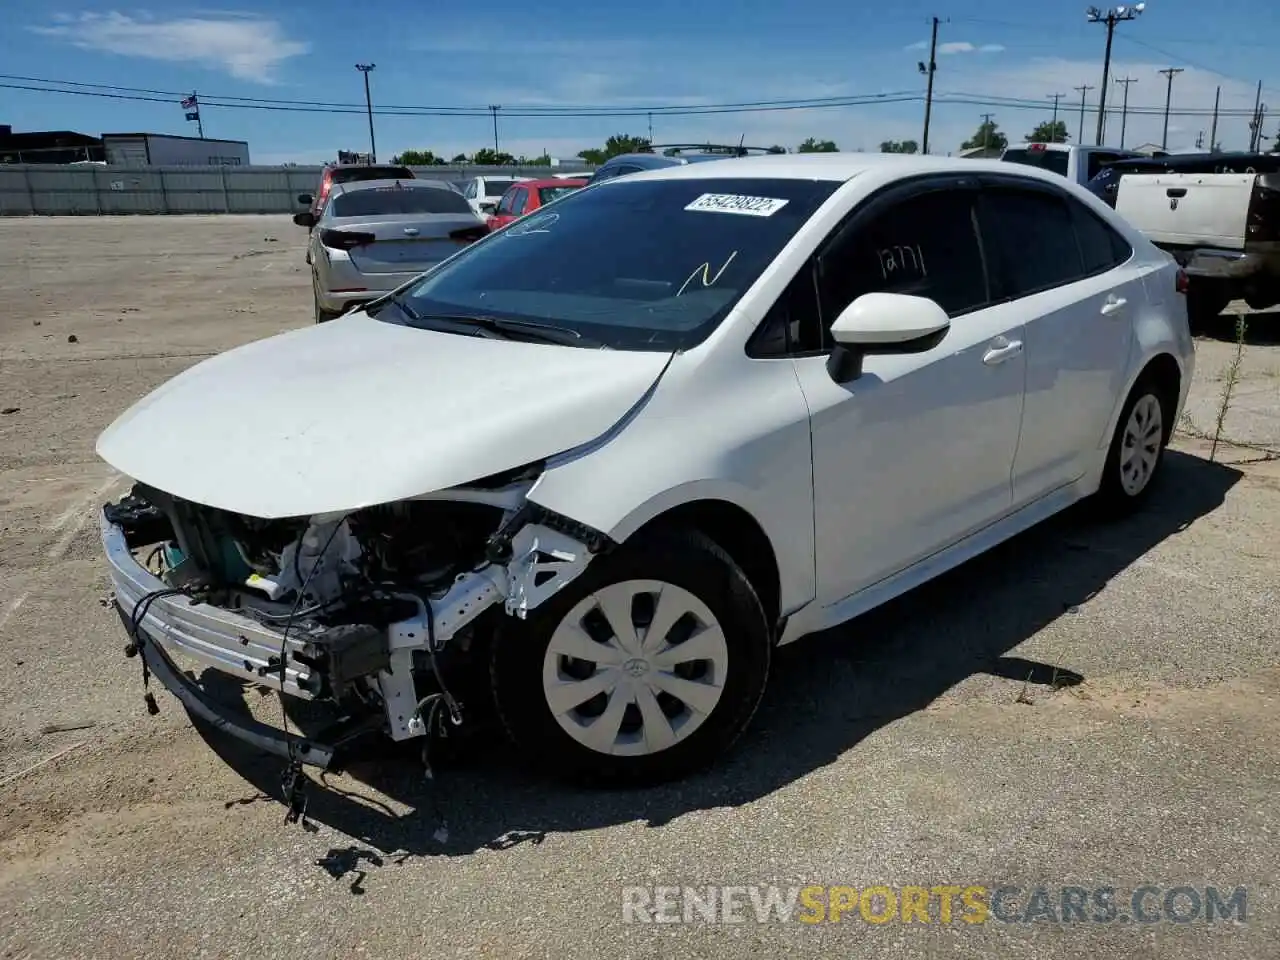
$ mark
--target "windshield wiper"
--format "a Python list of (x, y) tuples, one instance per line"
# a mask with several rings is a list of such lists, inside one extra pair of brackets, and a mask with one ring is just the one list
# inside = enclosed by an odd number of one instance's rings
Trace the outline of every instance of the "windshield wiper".
[(537, 321), (503, 318), (486, 315), (450, 314), (425, 314), (411, 317), (417, 322), (427, 324), (437, 321), (479, 328), (494, 336), (509, 339), (524, 339), (566, 345), (604, 347), (602, 342), (585, 337), (578, 331), (568, 327), (542, 323)]

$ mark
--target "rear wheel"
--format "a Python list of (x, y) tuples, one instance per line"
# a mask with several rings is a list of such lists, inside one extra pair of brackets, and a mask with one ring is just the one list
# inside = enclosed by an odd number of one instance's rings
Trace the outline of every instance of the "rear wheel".
[(1143, 376), (1135, 386), (1122, 409), (1108, 454), (1097, 498), (1099, 503), (1108, 514), (1121, 515), (1137, 509), (1147, 498), (1163, 459), (1164, 452), (1171, 434), (1173, 405), (1153, 377)]
[(497, 708), (506, 729), (524, 758), (573, 779), (633, 784), (662, 782), (707, 766), (743, 732), (761, 699), (769, 671), (772, 643), (763, 608), (746, 576), (716, 544), (695, 532), (653, 534), (594, 561), (579, 579), (531, 613), (527, 621), (505, 621), (492, 647), (491, 680)]
[(1232, 299), (1231, 294), (1226, 285), (1216, 281), (1194, 280), (1189, 285), (1187, 296), (1188, 323), (1194, 329), (1206, 328), (1216, 324), (1221, 313)]
[(320, 324), (338, 318), (342, 313), (327, 310), (322, 307), (318, 295), (313, 292), (315, 323)]

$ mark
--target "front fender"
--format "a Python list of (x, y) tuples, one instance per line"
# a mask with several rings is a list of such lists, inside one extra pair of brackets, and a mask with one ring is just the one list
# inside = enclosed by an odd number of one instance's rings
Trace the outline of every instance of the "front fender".
[(812, 462), (807, 408), (790, 360), (753, 360), (741, 355), (732, 358), (731, 371), (719, 363), (702, 363), (685, 354), (674, 361), (647, 404), (613, 436), (551, 461), (528, 495), (532, 502), (589, 526), (620, 542), (651, 520), (676, 507), (698, 500), (719, 500), (735, 505), (754, 518), (771, 542), (779, 567), (782, 610), (793, 609), (813, 599), (815, 593)]

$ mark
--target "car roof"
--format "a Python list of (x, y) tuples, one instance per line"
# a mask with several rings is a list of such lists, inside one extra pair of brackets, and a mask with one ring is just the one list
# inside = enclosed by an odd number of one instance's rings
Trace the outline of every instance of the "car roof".
[(902, 154), (856, 153), (812, 153), (719, 158), (725, 162), (671, 165), (642, 171), (624, 177), (604, 180), (600, 187), (640, 180), (748, 178), (806, 179), (844, 182), (864, 172), (885, 172), (902, 177), (935, 173), (975, 174), (985, 172), (1006, 176), (1015, 175), (1061, 185), (1063, 178), (1056, 173), (996, 160)]
[(407, 179), (385, 178), (383, 179), (357, 181), (335, 184), (331, 196), (336, 196), (349, 193), (361, 192), (373, 189), (385, 189), (399, 187), (403, 189), (436, 189), (454, 191), (443, 181), (423, 179)]
[(585, 184), (587, 178), (585, 175), (581, 177), (569, 178), (554, 178), (532, 179), (524, 181), (520, 181), (519, 186), (527, 188), (539, 188), (561, 187), (577, 183)]

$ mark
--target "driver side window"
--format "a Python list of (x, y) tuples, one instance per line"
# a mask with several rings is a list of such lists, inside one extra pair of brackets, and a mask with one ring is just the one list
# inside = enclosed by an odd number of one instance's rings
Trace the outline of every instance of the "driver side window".
[(978, 308), (990, 301), (986, 273), (975, 217), (976, 191), (957, 188), (933, 190), (911, 196), (883, 208), (869, 220), (856, 221), (821, 254), (818, 261), (818, 289), (824, 332), (845, 307), (865, 293), (886, 292), (926, 297), (935, 301), (953, 318)]

